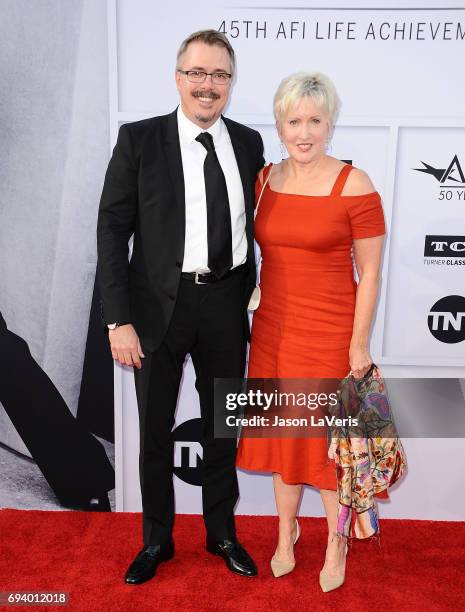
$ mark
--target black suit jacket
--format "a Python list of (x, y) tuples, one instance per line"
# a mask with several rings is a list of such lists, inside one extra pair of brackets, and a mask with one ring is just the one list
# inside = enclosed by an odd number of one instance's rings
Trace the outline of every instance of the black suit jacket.
[[(161, 342), (170, 322), (176, 300), (184, 255), (185, 235), (185, 200), (184, 181), (176, 111), (171, 114), (122, 125), (106, 174), (99, 210), (97, 232), (98, 258), (98, 275), (102, 301), (102, 316), (104, 324), (116, 322), (132, 322), (139, 336), (148, 350), (155, 350)], [(262, 140), (259, 133), (245, 126), (223, 117), (230, 136), (237, 162), (244, 191), (248, 250), (247, 257), (247, 279), (244, 297), (244, 314), (252, 290), (255, 285), (255, 267), (253, 225), (254, 186), (257, 173), (264, 165)], [(132, 258), (128, 263), (128, 240), (134, 234)]]

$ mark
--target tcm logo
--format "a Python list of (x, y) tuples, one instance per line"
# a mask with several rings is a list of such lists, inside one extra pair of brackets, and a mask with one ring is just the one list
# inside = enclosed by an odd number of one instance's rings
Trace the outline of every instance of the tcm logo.
[(197, 418), (186, 421), (181, 424), (173, 431), (174, 447), (174, 471), (175, 475), (186, 483), (198, 486), (202, 485), (201, 469), (203, 454), (203, 448), (201, 443), (202, 435), (202, 422), (200, 418)]
[[(415, 168), (414, 170), (434, 176), (439, 183), (444, 187), (454, 187), (461, 186), (465, 187), (465, 177), (458, 159), (457, 155), (455, 155), (447, 168), (436, 168), (422, 161), (424, 168)], [(445, 182), (452, 184), (446, 186)]]
[(428, 327), (432, 335), (438, 340), (445, 343), (457, 343), (465, 340), (465, 297), (457, 295), (451, 295), (440, 299), (433, 305), (428, 316)]
[(424, 257), (465, 257), (465, 236), (426, 235), (425, 238)]

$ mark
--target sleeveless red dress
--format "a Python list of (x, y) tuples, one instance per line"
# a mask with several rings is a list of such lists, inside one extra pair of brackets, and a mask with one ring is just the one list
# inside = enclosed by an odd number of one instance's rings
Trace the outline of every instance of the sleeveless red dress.
[[(386, 231), (379, 193), (373, 192), (365, 195), (345, 196), (341, 193), (352, 166), (344, 165), (329, 196), (298, 195), (275, 192), (266, 184), (255, 223), (255, 235), (262, 253), (261, 282), (261, 302), (253, 318), (248, 378), (342, 378), (349, 373), (349, 349), (353, 324), (356, 290), (351, 252), (353, 240), (383, 235)], [(240, 439), (236, 465), (243, 469), (262, 472), (279, 472), (287, 484), (306, 483), (322, 489), (336, 489), (335, 464), (327, 458), (327, 442), (325, 438), (245, 438)], [(257, 178), (256, 193), (257, 199), (263, 185)], [(271, 168), (271, 164), (264, 170), (264, 181)]]

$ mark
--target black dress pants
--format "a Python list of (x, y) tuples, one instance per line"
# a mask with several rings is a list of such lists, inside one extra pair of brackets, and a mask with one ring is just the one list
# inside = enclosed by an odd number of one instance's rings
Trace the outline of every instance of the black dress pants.
[(183, 366), (187, 354), (191, 355), (196, 375), (196, 388), (199, 394), (203, 434), (202, 487), (203, 516), (208, 536), (216, 540), (235, 538), (234, 507), (238, 498), (238, 487), (235, 463), (236, 455), (236, 439), (214, 439), (214, 378), (229, 377), (240, 378), (244, 375), (246, 344), (246, 312), (244, 306), (245, 275), (240, 271), (221, 281), (200, 285), (188, 280), (181, 279), (173, 316), (161, 346), (155, 352), (146, 352), (141, 370), (134, 369), (140, 424), (140, 476), (143, 511), (143, 536), (145, 544), (163, 544), (171, 538), (175, 513), (173, 475), (174, 445), (172, 432)]

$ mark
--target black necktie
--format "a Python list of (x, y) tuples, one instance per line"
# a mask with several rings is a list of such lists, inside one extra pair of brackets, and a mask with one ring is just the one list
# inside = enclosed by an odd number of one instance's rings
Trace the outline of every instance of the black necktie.
[(221, 278), (232, 266), (233, 262), (232, 251), (232, 241), (231, 216), (226, 181), (215, 150), (212, 135), (207, 132), (202, 132), (195, 139), (205, 147), (207, 153), (204, 163), (204, 172), (206, 193), (207, 211), (208, 267), (217, 278)]

